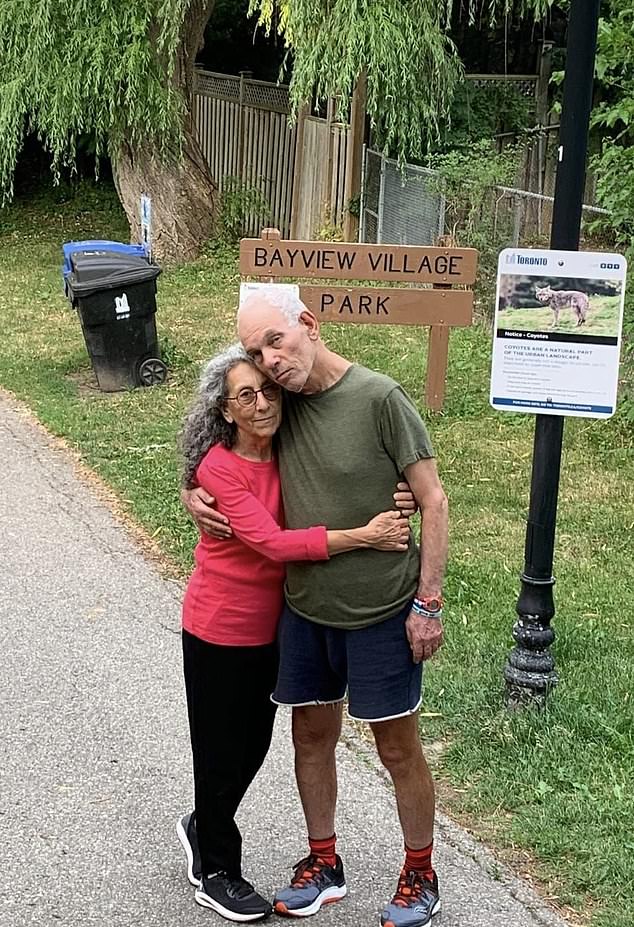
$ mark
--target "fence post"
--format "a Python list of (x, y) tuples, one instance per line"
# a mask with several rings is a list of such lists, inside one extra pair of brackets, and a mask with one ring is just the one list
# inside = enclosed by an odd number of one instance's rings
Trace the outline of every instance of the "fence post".
[(377, 243), (383, 243), (383, 237), (384, 202), (385, 182), (385, 170), (386, 160), (384, 155), (382, 153), (381, 158), (379, 193), (377, 212)]
[[(548, 148), (547, 135), (542, 129), (547, 125), (548, 115), (549, 86), (552, 70), (552, 54), (553, 42), (543, 41), (541, 47), (541, 51), (539, 59), (539, 70), (535, 96), (535, 113), (537, 126), (541, 129), (537, 138), (537, 188), (535, 192), (542, 194), (544, 190), (544, 179), (546, 166), (545, 162)], [(541, 214), (539, 218), (541, 225)]]
[(249, 70), (244, 70), (239, 72), (240, 83), (239, 84), (239, 102), (238, 125), (238, 167), (237, 174), (241, 183), (245, 183), (244, 172), (244, 149), (245, 127), (245, 82), (253, 73)]
[(445, 224), (446, 202), (446, 198), (443, 192), (439, 194), (438, 219), (438, 237), (444, 236), (445, 232)]
[(521, 198), (515, 194), (512, 199), (513, 213), (513, 234), (512, 246), (518, 248), (520, 244), (521, 230), (521, 215), (522, 209)]
[(344, 240), (349, 241), (358, 240), (359, 222), (358, 217), (351, 214), (349, 208), (351, 201), (360, 195), (362, 157), (365, 134), (366, 98), (367, 90), (367, 75), (363, 71), (357, 79), (352, 98), (346, 158), (346, 166), (344, 204)]
[[(332, 195), (333, 179), (334, 157), (334, 139), (333, 126), (336, 102), (334, 97), (329, 97), (327, 104), (327, 114), (326, 118), (327, 136), (327, 166), (325, 180), (322, 192), (325, 198), (324, 202), (320, 203), (320, 215), (322, 223), (324, 220), (334, 224), (335, 218), (332, 212)], [(328, 210), (329, 216), (324, 216), (325, 210)]]
[(298, 234), (299, 202), (302, 194), (303, 178), (304, 146), (305, 123), (309, 110), (309, 104), (305, 103), (299, 110), (297, 118), (295, 141), (295, 154), (293, 168), (290, 227), (290, 239), (296, 239)]
[(366, 188), (367, 160), (368, 149), (364, 143), (362, 155), (362, 167), (360, 191), (359, 210), (359, 225), (358, 242), (365, 242), (366, 238), (366, 223), (365, 210)]

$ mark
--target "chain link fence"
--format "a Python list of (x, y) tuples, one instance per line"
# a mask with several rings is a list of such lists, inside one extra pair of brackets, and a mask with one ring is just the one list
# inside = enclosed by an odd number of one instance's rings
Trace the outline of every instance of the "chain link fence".
[[(368, 243), (385, 244), (432, 245), (449, 230), (445, 229), (445, 200), (440, 191), (439, 175), (435, 171), (408, 164), (401, 168), (396, 161), (386, 158), (373, 149), (366, 149), (364, 159), (364, 173), (362, 185), (360, 240)], [(492, 239), (498, 248), (543, 245), (550, 234), (554, 197), (508, 187), (497, 187), (486, 196), (482, 204), (482, 214), (492, 218)], [(583, 205), (583, 218), (585, 222), (610, 215), (608, 211), (599, 207)]]
[(406, 163), (402, 169), (395, 160), (389, 159), (371, 149), (366, 149), (364, 160), (365, 166), (362, 187), (361, 218), (361, 240), (370, 243), (385, 243), (409, 245), (432, 245), (443, 232), (444, 222), (444, 199), (435, 187), (438, 175), (434, 171)]
[[(498, 187), (495, 192), (494, 215), (494, 231), (504, 233), (508, 239), (507, 245), (511, 247), (529, 246), (536, 243), (543, 245), (543, 240), (549, 237), (552, 220), (554, 197), (508, 187)], [(609, 211), (595, 206), (582, 205), (582, 218), (584, 223), (610, 215)]]

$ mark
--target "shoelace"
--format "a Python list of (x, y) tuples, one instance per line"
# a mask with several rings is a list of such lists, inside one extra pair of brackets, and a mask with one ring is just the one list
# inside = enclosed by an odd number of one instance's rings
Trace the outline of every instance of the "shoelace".
[(230, 896), (239, 899), (245, 898), (254, 893), (254, 889), (252, 885), (245, 880), (241, 878), (239, 879), (228, 880), (228, 886), (227, 891)]
[(231, 879), (224, 871), (208, 874), (207, 879), (211, 879), (219, 877), (224, 881), (227, 894), (231, 897), (241, 899), (246, 897), (254, 892), (253, 886), (245, 880), (241, 878), (235, 879)]
[(420, 873), (414, 870), (407, 871), (403, 869), (400, 876), (396, 893), (392, 900), (392, 904), (402, 907), (406, 907), (419, 900), (426, 889), (434, 889), (433, 885), (430, 881), (425, 879)]
[(311, 854), (294, 865), (295, 872), (291, 882), (292, 887), (303, 887), (311, 882), (315, 881), (320, 874), (326, 863), (314, 854)]

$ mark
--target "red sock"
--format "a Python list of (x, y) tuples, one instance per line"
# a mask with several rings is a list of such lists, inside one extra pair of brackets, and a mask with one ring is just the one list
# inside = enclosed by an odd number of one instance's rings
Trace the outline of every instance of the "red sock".
[(319, 840), (309, 837), (310, 852), (324, 861), (328, 866), (336, 866), (336, 833), (329, 838)]
[(406, 854), (404, 867), (406, 871), (415, 871), (421, 874), (427, 880), (432, 881), (434, 877), (434, 871), (432, 865), (432, 859), (433, 841), (427, 847), (416, 850), (412, 849), (405, 845)]

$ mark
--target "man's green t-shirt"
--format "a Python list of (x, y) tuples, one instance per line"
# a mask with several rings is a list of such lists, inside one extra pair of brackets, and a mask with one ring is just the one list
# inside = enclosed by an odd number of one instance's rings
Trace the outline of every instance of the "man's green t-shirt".
[[(343, 529), (365, 525), (377, 513), (394, 508), (393, 493), (406, 466), (418, 460), (435, 456), (427, 430), (411, 399), (394, 380), (360, 366), (351, 366), (337, 383), (317, 395), (286, 394), (283, 422), (279, 434), (279, 463), (287, 528), (296, 529), (322, 524), (331, 529)], [(321, 562), (296, 562), (287, 564), (286, 598), (293, 611), (318, 623), (347, 628), (360, 628), (384, 620), (399, 611), (416, 592), (420, 569), (419, 550), (412, 538), (407, 552), (352, 551)]]

